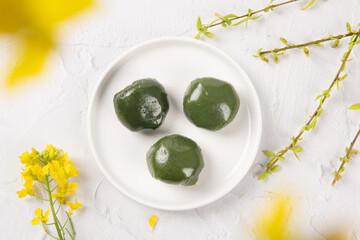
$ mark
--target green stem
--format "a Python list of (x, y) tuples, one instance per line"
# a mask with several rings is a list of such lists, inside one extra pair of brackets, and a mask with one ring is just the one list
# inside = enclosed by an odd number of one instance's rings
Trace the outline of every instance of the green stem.
[(55, 211), (54, 204), (52, 196), (50, 189), (49, 181), (48, 178), (48, 174), (45, 179), (45, 181), (47, 188), (49, 199), (51, 210), (53, 217), (56, 229), (58, 235), (60, 240), (65, 240), (61, 232), (61, 230), (59, 226), (59, 220), (57, 218)]
[(59, 187), (58, 183), (51, 191), (52, 192)]
[(340, 39), (351, 36), (352, 36), (358, 33), (356, 32), (350, 32), (352, 33), (343, 34), (335, 36), (332, 36), (318, 40), (312, 41), (305, 43), (298, 44), (294, 45), (287, 45), (286, 47), (280, 48), (276, 48), (272, 50), (268, 50), (259, 52), (259, 55), (262, 55), (272, 53), (276, 53), (284, 51), (290, 49), (296, 48), (300, 48), (313, 45), (319, 44), (323, 42), (330, 41), (336, 39)]
[(67, 232), (71, 238), (73, 240), (74, 240), (74, 236), (71, 234), (67, 228), (65, 228)]
[(56, 211), (56, 215), (60, 209), (61, 206), (60, 202), (57, 210)]
[(44, 230), (47, 235), (54, 239), (58, 239), (57, 238), (53, 236), (48, 232), (44, 223), (43, 221), (42, 224)]
[(67, 214), (69, 218), (70, 224), (72, 231), (73, 235), (72, 233), (72, 236), (75, 237), (75, 233), (74, 226), (70, 215), (67, 211), (66, 214)]
[(63, 225), (64, 228), (68, 222), (70, 218), (69, 214), (68, 217), (66, 221)]
[(35, 195), (32, 195), (35, 197), (41, 200), (45, 201), (49, 201), (50, 200), (39, 197)]

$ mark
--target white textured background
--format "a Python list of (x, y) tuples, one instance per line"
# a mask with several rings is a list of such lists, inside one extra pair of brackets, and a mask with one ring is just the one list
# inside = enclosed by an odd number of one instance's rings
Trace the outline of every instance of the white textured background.
[[(332, 227), (347, 223), (351, 235), (360, 235), (360, 175), (360, 157), (355, 158), (348, 166), (343, 179), (333, 189), (330, 185), (333, 170), (339, 166), (338, 156), (343, 156), (345, 146), (349, 145), (360, 123), (360, 113), (348, 110), (348, 106), (360, 101), (360, 79), (359, 46), (352, 54), (354, 60), (348, 64), (349, 77), (341, 84), (340, 93), (334, 92), (324, 107), (324, 112), (315, 131), (306, 134), (301, 146), (305, 148), (299, 161), (289, 154), (286, 162), (281, 163), (281, 170), (262, 183), (256, 177), (267, 159), (260, 151), (251, 169), (243, 181), (227, 195), (213, 204), (192, 211), (174, 212), (161, 211), (143, 206), (129, 199), (110, 185), (99, 170), (90, 151), (86, 131), (86, 119), (89, 100), (94, 87), (105, 67), (116, 57), (128, 48), (146, 40), (166, 36), (195, 36), (195, 19), (200, 15), (205, 23), (212, 20), (214, 11), (222, 14), (246, 12), (248, 8), (259, 9), (267, 4), (268, 0), (227, 0), (152, 0), (99, 0), (97, 8), (71, 22), (62, 32), (61, 44), (54, 54), (42, 79), (18, 94), (9, 96), (1, 92), (0, 100), (0, 239), (47, 239), (40, 226), (34, 227), (30, 224), (34, 209), (43, 203), (35, 199), (17, 199), (16, 191), (21, 189), (20, 175), (21, 165), (17, 157), (24, 151), (34, 147), (40, 150), (50, 143), (67, 151), (79, 170), (77, 199), (86, 206), (74, 216), (78, 239), (175, 240), (186, 239), (207, 240), (248, 239), (247, 229), (253, 225), (254, 211), (268, 203), (270, 196), (289, 190), (295, 193), (297, 217), (294, 221), (299, 229), (309, 236), (320, 238)], [(266, 49), (282, 46), (279, 37), (285, 37), (291, 42), (296, 43), (324, 37), (328, 35), (346, 32), (345, 24), (348, 20), (355, 27), (360, 21), (360, 0), (317, 0), (316, 4), (306, 12), (299, 9), (308, 1), (301, 1), (278, 9), (249, 24), (247, 30), (244, 25), (228, 29), (214, 28), (215, 38), (206, 41), (228, 53), (246, 70), (258, 91), (263, 111), (263, 135), (260, 149), (278, 150), (288, 144), (290, 139), (307, 120), (317, 106), (313, 98), (328, 87), (340, 65), (340, 60), (347, 47), (345, 39), (338, 49), (332, 49), (327, 42), (324, 48), (309, 47), (311, 57), (307, 58), (300, 50), (289, 51), (276, 65), (272, 62), (268, 64), (252, 57), (259, 47)], [(0, 75), (4, 74), (15, 42), (7, 37), (0, 39)], [(158, 223), (154, 232), (149, 232), (148, 219), (153, 214), (159, 215)]]

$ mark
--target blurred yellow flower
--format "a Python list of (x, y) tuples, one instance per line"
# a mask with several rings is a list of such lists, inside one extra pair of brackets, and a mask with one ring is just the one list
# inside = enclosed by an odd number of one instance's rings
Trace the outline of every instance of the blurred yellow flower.
[(19, 49), (18, 61), (7, 79), (6, 84), (10, 88), (18, 85), (28, 79), (24, 78), (37, 73), (40, 71), (49, 52), (55, 45), (55, 34), (59, 23), (77, 13), (92, 4), (92, 0), (78, 0), (74, 1), (70, 0), (28, 0), (20, 1), (0, 0), (0, 33), (4, 33), (11, 34), (20, 38), (22, 45)]
[(43, 214), (43, 210), (39, 208), (38, 207), (35, 211), (35, 216), (37, 216), (33, 218), (31, 222), (33, 226), (34, 225), (38, 225), (41, 222), (45, 223), (49, 221), (48, 218), (50, 211), (50, 209), (45, 212), (45, 214)]
[(291, 202), (289, 197), (276, 197), (278, 198), (273, 198), (270, 206), (262, 211), (258, 218), (256, 222), (255, 235), (257, 240), (289, 240), (290, 221), (291, 211), (292, 210), (291, 206)]
[(70, 208), (69, 214), (72, 215), (73, 211), (78, 209), (82, 207), (83, 205), (76, 200), (74, 203), (69, 202), (71, 201), (66, 201), (66, 203)]

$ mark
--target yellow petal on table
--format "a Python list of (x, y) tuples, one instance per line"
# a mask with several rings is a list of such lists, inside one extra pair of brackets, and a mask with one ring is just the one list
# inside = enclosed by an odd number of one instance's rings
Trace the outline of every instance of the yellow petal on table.
[(149, 223), (151, 227), (151, 232), (153, 230), (156, 224), (157, 220), (157, 216), (155, 215), (154, 215), (150, 217), (149, 222)]

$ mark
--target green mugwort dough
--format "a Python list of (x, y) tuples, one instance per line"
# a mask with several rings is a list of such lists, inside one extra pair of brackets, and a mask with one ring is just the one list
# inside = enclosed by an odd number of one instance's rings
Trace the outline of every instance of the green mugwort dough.
[(197, 144), (192, 139), (176, 134), (168, 136), (162, 138), (153, 145), (147, 152), (147, 163), (149, 171), (154, 178), (166, 183), (173, 184), (180, 184), (186, 186), (194, 185), (198, 180), (199, 175), (204, 166), (204, 163), (201, 150)]
[(166, 91), (160, 83), (154, 79), (143, 79), (133, 82), (133, 83), (114, 95), (113, 101), (116, 115), (121, 123), (131, 131), (139, 131), (145, 129), (157, 129), (163, 122), (169, 110), (169, 104)]
[(183, 109), (186, 116), (190, 121), (198, 127), (214, 131), (222, 129), (230, 123), (235, 117), (238, 111), (240, 104), (239, 97), (231, 84), (227, 82), (214, 78), (208, 77), (203, 78), (199, 78), (192, 81), (185, 94), (183, 101)]

